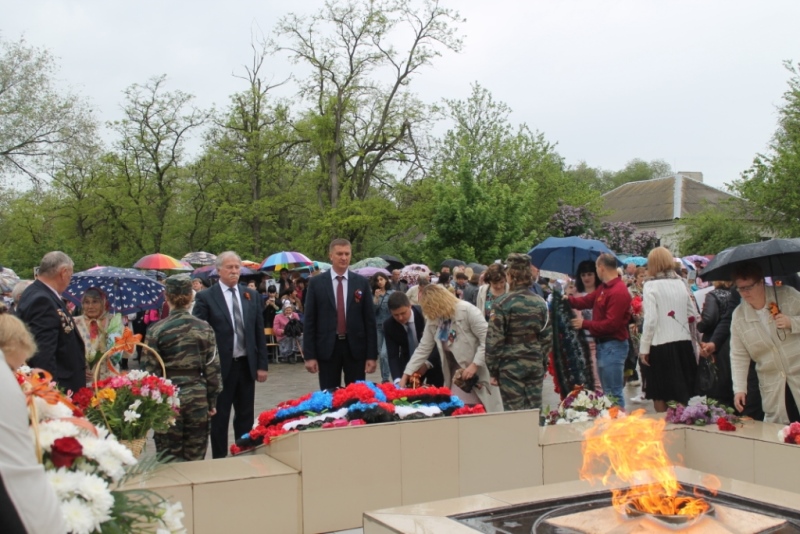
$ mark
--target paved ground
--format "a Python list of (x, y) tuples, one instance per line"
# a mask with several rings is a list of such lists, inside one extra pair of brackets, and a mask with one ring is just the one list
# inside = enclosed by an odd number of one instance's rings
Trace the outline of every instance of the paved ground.
[[(280, 402), (296, 398), (318, 389), (318, 382), (317, 375), (311, 374), (306, 371), (302, 363), (295, 364), (271, 364), (267, 383), (256, 383), (255, 414), (257, 415), (276, 406)], [(547, 376), (545, 380), (543, 395), (543, 403), (545, 410), (548, 406), (554, 409), (560, 401), (559, 397), (554, 391), (551, 377)], [(629, 399), (639, 394), (639, 388), (628, 387), (625, 392), (628, 410), (639, 407), (645, 408), (650, 413), (654, 413), (652, 401), (648, 401), (644, 404), (632, 404)], [(373, 381), (380, 381), (380, 373), (375, 373), (366, 377)], [(148, 443), (147, 453), (154, 453), (155, 449), (151, 438)], [(229, 431), (229, 440), (232, 444), (234, 439), (232, 425)], [(206, 458), (211, 459), (210, 446)]]

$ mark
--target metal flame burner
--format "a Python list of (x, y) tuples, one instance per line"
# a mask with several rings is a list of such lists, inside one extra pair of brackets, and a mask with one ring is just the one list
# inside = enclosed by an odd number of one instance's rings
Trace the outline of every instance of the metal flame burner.
[(698, 515), (693, 516), (683, 515), (671, 515), (651, 514), (638, 510), (633, 504), (628, 503), (625, 508), (625, 515), (629, 518), (648, 518), (661, 525), (672, 530), (685, 530), (690, 528), (704, 517), (715, 517), (716, 513), (715, 507), (710, 502), (708, 510)]
[[(672, 531), (695, 532), (766, 532), (778, 534), (800, 534), (800, 510), (792, 510), (746, 498), (721, 492), (713, 496), (704, 490), (683, 482), (684, 493), (687, 497), (698, 493), (713, 507), (703, 515), (695, 517), (648, 515), (633, 509), (622, 515), (612, 508), (610, 491), (603, 491), (550, 500), (528, 503), (492, 510), (452, 516), (451, 518), (484, 534), (569, 534), (604, 533), (625, 534), (643, 532), (667, 532)], [(752, 521), (752, 525), (745, 525), (744, 517)]]

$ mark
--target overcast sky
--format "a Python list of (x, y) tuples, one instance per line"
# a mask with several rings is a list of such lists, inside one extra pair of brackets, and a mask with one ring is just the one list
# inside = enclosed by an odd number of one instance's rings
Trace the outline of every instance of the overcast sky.
[[(425, 101), (434, 102), (442, 98), (467, 98), (471, 82), (478, 81), (513, 109), (512, 122), (524, 122), (558, 144), (557, 150), (571, 166), (583, 160), (592, 166), (617, 171), (633, 158), (666, 160), (677, 171), (703, 171), (706, 183), (722, 188), (750, 166), (754, 154), (765, 149), (776, 127), (777, 109), (789, 77), (782, 60), (800, 61), (800, 1), (690, 0), (443, 0), (468, 20), (463, 26), (465, 46), (461, 54), (447, 53), (411, 85)], [(243, 88), (241, 81), (231, 76), (251, 59), (251, 32), (270, 33), (278, 18), (290, 11), (311, 13), (323, 4), (318, 0), (132, 1), (84, 0), (4, 0), (0, 30), (4, 39), (16, 40), (23, 34), (30, 44), (49, 48), (59, 60), (61, 79), (89, 98), (102, 121), (119, 119), (123, 88), (167, 73), (169, 90), (179, 89), (195, 95), (199, 105), (225, 107), (229, 95)], [(294, 68), (280, 57), (267, 66), (279, 81)]]

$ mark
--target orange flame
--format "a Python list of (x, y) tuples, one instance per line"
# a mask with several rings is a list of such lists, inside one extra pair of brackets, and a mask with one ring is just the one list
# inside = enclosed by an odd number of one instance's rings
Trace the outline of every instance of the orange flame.
[(641, 512), (657, 515), (684, 515), (693, 517), (703, 513), (709, 508), (708, 503), (702, 499), (680, 495), (681, 487), (676, 478), (672, 464), (665, 450), (663, 442), (665, 419), (644, 418), (645, 410), (637, 410), (626, 417), (619, 419), (596, 419), (593, 427), (586, 431), (583, 446), (583, 464), (580, 474), (581, 478), (592, 482), (598, 479), (606, 486), (613, 475), (628, 485), (627, 489), (612, 489), (612, 504), (620, 512), (625, 514), (626, 507), (632, 507)]

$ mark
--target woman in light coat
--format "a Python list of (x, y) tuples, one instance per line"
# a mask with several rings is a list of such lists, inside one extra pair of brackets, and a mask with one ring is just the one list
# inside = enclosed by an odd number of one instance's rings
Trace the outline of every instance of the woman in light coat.
[(755, 263), (742, 263), (734, 272), (732, 277), (736, 288), (744, 301), (734, 311), (731, 326), (731, 363), (735, 408), (743, 411), (746, 400), (748, 367), (752, 359), (755, 363), (765, 416), (764, 421), (786, 424), (790, 422), (800, 421), (798, 406), (800, 402), (800, 293), (788, 286), (766, 288), (761, 268)]
[(441, 355), (445, 386), (452, 388), (454, 374), (458, 369), (462, 369), (462, 378), (467, 381), (477, 373), (478, 385), (472, 390), (488, 412), (503, 412), (503, 406), (498, 387), (490, 384), (490, 377), (485, 361), (485, 340), (487, 329), (487, 324), (481, 311), (473, 305), (458, 299), (444, 287), (433, 284), (424, 288), (420, 295), (420, 304), (426, 319), (426, 325), (422, 338), (407, 364), (400, 385), (405, 388), (410, 376), (423, 364), (436, 344)]

